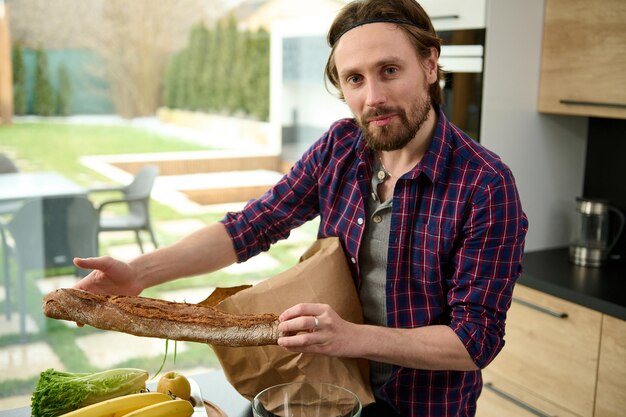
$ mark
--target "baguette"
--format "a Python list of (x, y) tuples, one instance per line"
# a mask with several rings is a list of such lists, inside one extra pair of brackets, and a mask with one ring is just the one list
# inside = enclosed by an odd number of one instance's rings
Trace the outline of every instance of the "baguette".
[(197, 304), (179, 303), (143, 297), (100, 295), (76, 289), (65, 288), (56, 290), (46, 295), (43, 300), (43, 313), (50, 318), (73, 321), (101, 329), (118, 331), (138, 336), (162, 338), (173, 340), (198, 342), (221, 346), (249, 346), (276, 345), (279, 334), (278, 329), (278, 317), (273, 314), (245, 314), (239, 315), (222, 312), (213, 307)]

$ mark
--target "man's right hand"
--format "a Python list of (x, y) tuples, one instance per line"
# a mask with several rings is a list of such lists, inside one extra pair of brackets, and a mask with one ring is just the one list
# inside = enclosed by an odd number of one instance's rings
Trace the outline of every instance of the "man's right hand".
[(136, 274), (132, 267), (127, 263), (105, 256), (106, 257), (82, 258), (75, 258), (73, 263), (77, 266), (84, 269), (92, 269), (91, 273), (74, 285), (74, 288), (83, 290), (98, 294), (109, 295), (125, 295), (136, 296), (140, 294), (143, 289), (137, 279)]

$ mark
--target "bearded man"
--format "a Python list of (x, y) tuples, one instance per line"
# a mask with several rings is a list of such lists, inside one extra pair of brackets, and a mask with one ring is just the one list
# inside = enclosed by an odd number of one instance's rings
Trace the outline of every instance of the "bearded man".
[(365, 325), (346, 322), (327, 304), (299, 304), (281, 313), (279, 345), (290, 351), (369, 359), (372, 386), (377, 402), (363, 410), (363, 416), (412, 416), (416, 417), (473, 416), (482, 385), (480, 369), (490, 363), (502, 348), (506, 315), (515, 283), (520, 274), (524, 241), (528, 226), (511, 171), (497, 156), (477, 143), (446, 119), (442, 111), (441, 70), (438, 64), (440, 41), (427, 14), (415, 0), (362, 0), (347, 4), (335, 19), (327, 38), (332, 49), (326, 68), (326, 76), (352, 111), (355, 118), (336, 121), (304, 154), (287, 175), (261, 197), (248, 203), (244, 209), (173, 244), (136, 258), (128, 264), (109, 258), (76, 260), (78, 267), (96, 269), (75, 287), (100, 293), (138, 295), (144, 288), (177, 278), (208, 272), (248, 259), (288, 236), (291, 229), (320, 216), (319, 237), (338, 237), (348, 258), (364, 311)]

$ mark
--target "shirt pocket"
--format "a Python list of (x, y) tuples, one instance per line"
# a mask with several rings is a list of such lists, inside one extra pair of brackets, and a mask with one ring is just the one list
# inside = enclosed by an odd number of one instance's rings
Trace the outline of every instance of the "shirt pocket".
[(413, 230), (413, 253), (410, 254), (412, 260), (411, 265), (411, 269), (412, 279), (421, 282), (442, 282), (448, 274), (449, 268), (449, 263), (453, 248), (453, 246), (456, 236), (453, 222), (437, 221), (432, 220), (427, 223), (421, 223), (416, 225)]

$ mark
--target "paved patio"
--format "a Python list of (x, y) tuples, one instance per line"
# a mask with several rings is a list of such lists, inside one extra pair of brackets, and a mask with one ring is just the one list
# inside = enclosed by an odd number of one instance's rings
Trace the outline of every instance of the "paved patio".
[[(108, 332), (88, 335), (76, 339), (77, 347), (88, 357), (91, 364), (103, 368), (111, 368), (128, 359), (152, 357), (161, 357), (164, 352), (163, 340), (137, 337), (120, 333)], [(44, 370), (50, 368), (65, 370), (62, 362), (45, 339), (0, 348), (0, 382), (9, 379), (25, 379), (35, 377)], [(245, 276), (254, 271), (274, 270), (279, 265), (279, 261), (266, 252), (245, 263), (229, 266), (224, 271), (234, 276), (241, 275)], [(204, 299), (215, 289), (209, 285), (205, 287), (184, 289), (163, 292), (162, 297), (173, 301), (198, 302)], [(183, 236), (204, 226), (200, 221), (183, 219), (179, 220), (157, 223), (156, 227), (159, 232)], [(36, 283), (42, 295), (58, 288), (73, 286), (77, 279), (73, 275), (42, 279)], [(293, 255), (297, 258), (310, 244), (313, 237), (299, 230), (294, 230), (288, 240), (277, 245), (295, 245)], [(138, 255), (139, 251), (136, 244), (124, 244), (110, 248), (111, 255), (127, 261)], [(0, 398), (0, 410), (10, 409), (30, 405), (30, 396), (20, 395)], [(18, 315), (15, 311), (9, 322), (3, 313), (0, 317), (0, 334), (18, 334)], [(38, 318), (27, 316), (27, 329), (30, 335), (37, 335), (41, 330), (37, 327)], [(206, 371), (211, 368), (197, 367), (193, 369), (178, 369), (187, 375)], [(177, 351), (183, 353), (187, 347), (186, 343), (178, 343)], [(69, 326), (76, 326), (71, 322), (62, 322)], [(111, 236), (111, 239), (119, 240), (120, 236)], [(146, 250), (152, 250), (150, 246), (146, 245)], [(0, 291), (0, 298), (5, 295)]]
[[(92, 364), (102, 368), (113, 367), (129, 358), (163, 356), (164, 344), (162, 340), (141, 338), (119, 333), (88, 334), (77, 338), (76, 343), (79, 349), (88, 357)], [(64, 370), (63, 364), (46, 339), (40, 337), (34, 341), (6, 346), (0, 348), (0, 381), (33, 378), (45, 369), (52, 368)], [(177, 185), (172, 183), (176, 178), (163, 178), (156, 186), (156, 196), (161, 200), (175, 205), (178, 201), (177, 211), (182, 214), (180, 220), (156, 223), (155, 227), (159, 232), (169, 236), (183, 236), (204, 226), (202, 221), (184, 218), (188, 213), (207, 212), (223, 213), (241, 208), (243, 203), (226, 204), (198, 207), (170, 192)], [(161, 124), (152, 118), (134, 121), (136, 125), (170, 135), (175, 135), (182, 139), (202, 143), (210, 143), (215, 139), (190, 129), (183, 129)], [(225, 271), (235, 277), (239, 275), (245, 276), (252, 271), (274, 270), (281, 262), (268, 254), (261, 254), (248, 262), (227, 267)], [(175, 301), (197, 302), (205, 298), (214, 289), (210, 285), (205, 287), (164, 292), (163, 298)], [(278, 245), (293, 245), (292, 254), (294, 259), (298, 258), (311, 243), (315, 236), (300, 230), (294, 230), (287, 241), (279, 242)], [(73, 275), (44, 279), (37, 282), (37, 286), (42, 295), (58, 288), (71, 286), (77, 281)], [(129, 260), (138, 255), (140, 251), (135, 243), (117, 245), (110, 248), (110, 255), (123, 260)], [(17, 395), (9, 397), (0, 397), (0, 410), (5, 410), (30, 405), (30, 395)], [(14, 313), (8, 321), (3, 311), (0, 317), (0, 335), (19, 334), (18, 314)], [(73, 123), (116, 124), (128, 122), (115, 118), (105, 119), (98, 117), (92, 120), (84, 117), (59, 119), (59, 121)], [(43, 323), (42, 317), (27, 316), (26, 320), (28, 332), (32, 339), (46, 329), (40, 329), (37, 323)], [(132, 233), (122, 232), (118, 234), (102, 234), (103, 238), (119, 241), (131, 235), (127, 241), (132, 242)], [(200, 366), (190, 369), (182, 369), (178, 370), (188, 375), (205, 372), (210, 368)], [(183, 352), (188, 346), (182, 342), (178, 347), (178, 351)], [(0, 290), (0, 300), (5, 298), (3, 286)], [(181, 176), (180, 180), (189, 183), (190, 179)], [(149, 243), (145, 243), (146, 250), (153, 250)], [(277, 177), (273, 176), (270, 181), (275, 181)], [(76, 324), (67, 322), (68, 327)], [(198, 176), (196, 180), (205, 180)]]

